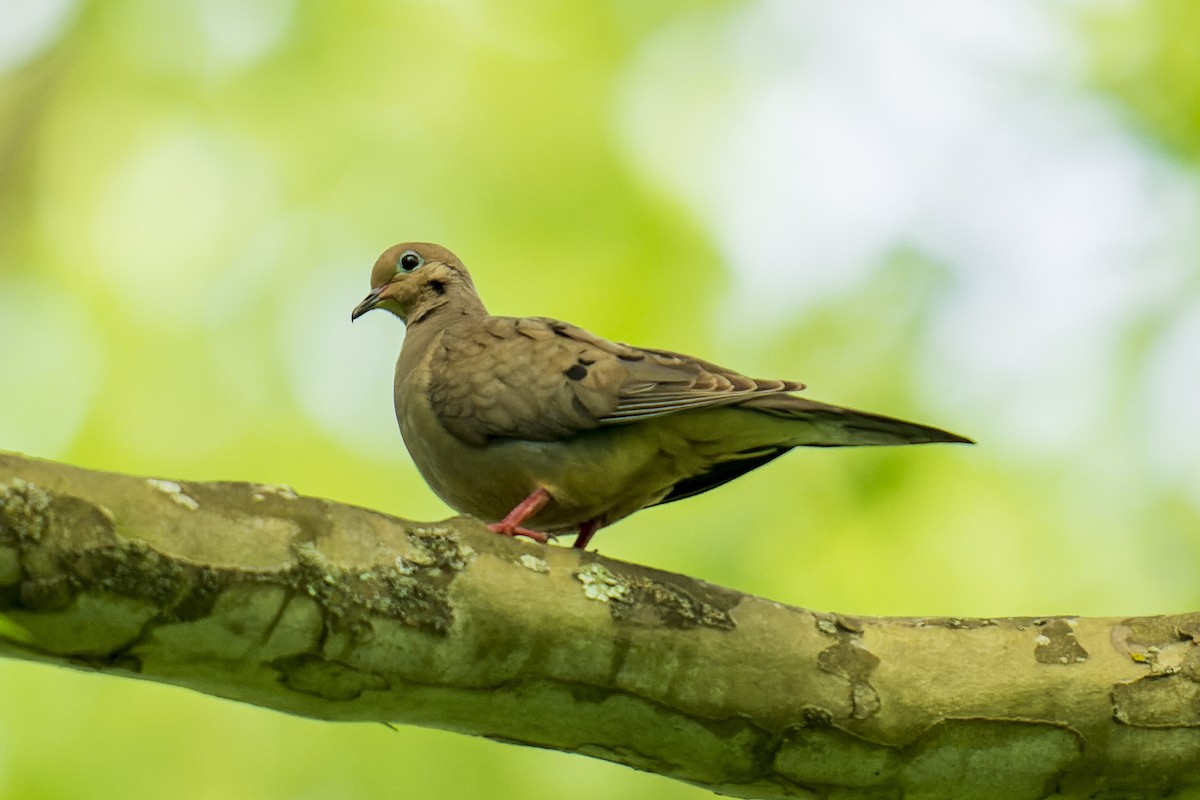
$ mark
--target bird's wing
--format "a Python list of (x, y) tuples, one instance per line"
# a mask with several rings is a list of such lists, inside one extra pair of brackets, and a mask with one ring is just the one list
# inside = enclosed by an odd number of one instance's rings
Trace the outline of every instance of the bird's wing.
[(600, 426), (633, 422), (690, 409), (718, 406), (797, 390), (804, 387), (796, 382), (755, 380), (711, 363), (668, 351), (644, 349), (605, 340), (573, 325), (546, 318), (483, 317), (469, 319), (445, 329), (429, 362), (429, 398), (446, 429), (468, 442), (480, 444), (497, 437), (552, 441)]

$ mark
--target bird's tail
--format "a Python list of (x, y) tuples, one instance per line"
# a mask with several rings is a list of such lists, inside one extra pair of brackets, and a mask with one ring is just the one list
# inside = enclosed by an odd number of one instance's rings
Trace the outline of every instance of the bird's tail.
[(781, 394), (757, 398), (741, 403), (741, 407), (808, 424), (796, 427), (796, 441), (788, 442), (794, 446), (828, 447), (847, 446), (871, 446), (940, 443), (959, 443), (974, 444), (973, 440), (941, 429), (872, 413), (840, 407), (790, 395)]

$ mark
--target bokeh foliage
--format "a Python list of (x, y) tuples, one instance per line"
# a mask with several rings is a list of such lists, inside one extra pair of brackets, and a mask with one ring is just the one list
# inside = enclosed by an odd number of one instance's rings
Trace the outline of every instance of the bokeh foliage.
[[(865, 271), (865, 281), (786, 319), (730, 318), (726, 299), (736, 278), (689, 203), (640, 170), (622, 143), (621, 111), (633, 61), (650, 38), (683, 16), (733, 27), (746, 2), (577, 3), (261, 2), (59, 1), (61, 15), (28, 35), (41, 43), (0, 75), (0, 446), (92, 467), (163, 477), (255, 480), (421, 519), (447, 515), (408, 463), (390, 414), (390, 368), (403, 328), (381, 314), (348, 324), (376, 253), (401, 238), (439, 241), (463, 255), (493, 312), (560, 316), (617, 339), (699, 353), (754, 373), (807, 380), (814, 396), (955, 428), (981, 439), (981, 448), (799, 453), (705, 497), (636, 516), (596, 538), (601, 551), (809, 607), (871, 614), (1133, 614), (1195, 607), (1197, 496), (1147, 474), (1133, 438), (1112, 434), (1132, 411), (1117, 404), (1093, 422), (1099, 439), (1125, 447), (1134, 473), (1101, 496), (1077, 477), (1085, 463), (1114, 457), (1112, 448), (1027, 457), (1006, 448), (985, 413), (929, 401), (914, 365), (935, 334), (927, 322), (956, 279), (933, 259), (900, 250)], [(702, 797), (707, 793), (586, 759), (526, 750), (433, 731), (315, 723), (168, 688), (0, 663), (0, 797), (182, 798), (477, 797)], [(1195, 10), (1183, 0), (1153, 0), (1073, 18), (1095, 96), (1116, 105), (1181, 172), (1193, 168), (1200, 136)], [(1148, 323), (1113, 374), (1135, 381), (1156, 328)]]

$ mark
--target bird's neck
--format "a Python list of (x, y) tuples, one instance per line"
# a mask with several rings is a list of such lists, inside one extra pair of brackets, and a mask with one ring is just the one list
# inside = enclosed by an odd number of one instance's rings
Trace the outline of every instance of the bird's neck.
[(487, 311), (478, 297), (472, 294), (462, 298), (452, 298), (444, 295), (421, 303), (412, 308), (406, 319), (406, 331), (396, 367), (397, 384), (415, 368), (420, 360), (433, 352), (432, 344), (447, 328), (463, 321), (487, 316)]
[(468, 319), (486, 317), (488, 313), (481, 300), (473, 293), (453, 293), (448, 293), (424, 298), (410, 310), (406, 320), (406, 331), (401, 359), (404, 360), (404, 353), (420, 353), (425, 351), (432, 341), (450, 326)]
[(486, 309), (477, 295), (466, 292), (448, 293), (442, 294), (430, 294), (412, 307), (407, 315), (406, 324), (410, 330), (418, 326), (439, 330), (464, 318), (488, 316)]

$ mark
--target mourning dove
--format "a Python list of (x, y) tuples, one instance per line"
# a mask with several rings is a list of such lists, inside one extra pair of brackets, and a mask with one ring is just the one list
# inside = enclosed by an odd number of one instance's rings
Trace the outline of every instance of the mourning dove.
[(739, 477), (798, 446), (896, 445), (971, 440), (939, 429), (796, 397), (800, 382), (753, 379), (707, 361), (674, 352), (641, 348), (605, 340), (573, 325), (553, 319), (489, 316), (464, 265), (453, 253), (434, 243), (401, 243), (386, 250), (373, 265), (370, 294), (352, 311), (352, 320), (375, 308), (385, 308), (405, 322), (407, 329), (395, 370), (394, 399), (401, 435), (421, 475), (448, 506), (487, 522), (494, 532), (546, 541), (547, 535), (578, 530), (574, 546), (583, 549), (596, 531), (646, 507), (694, 496)]

